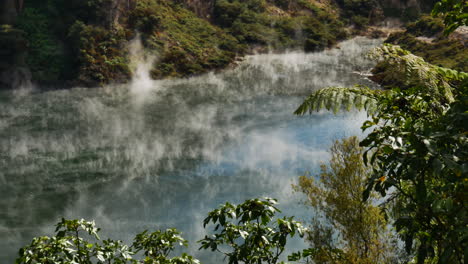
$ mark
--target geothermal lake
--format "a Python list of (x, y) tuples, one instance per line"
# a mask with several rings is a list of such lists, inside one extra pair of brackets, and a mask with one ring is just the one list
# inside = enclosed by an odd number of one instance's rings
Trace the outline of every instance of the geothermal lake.
[[(375, 63), (365, 58), (366, 53), (382, 41), (356, 38), (339, 44), (339, 48), (317, 53), (294, 52), (248, 56), (235, 68), (218, 73), (212, 73), (187, 79), (152, 81), (147, 76), (149, 62), (142, 59), (135, 61), (135, 79), (129, 84), (92, 89), (80, 88), (52, 91), (42, 91), (27, 89), (0, 92), (0, 263), (13, 263), (18, 249), (31, 241), (34, 236), (53, 234), (54, 226), (62, 217), (93, 219), (102, 229), (101, 238), (122, 239), (129, 243), (135, 234), (146, 229), (152, 230), (173, 227), (179, 229), (191, 245), (186, 251), (208, 264), (220, 263), (222, 257), (215, 253), (199, 252), (197, 243), (207, 232), (201, 224), (208, 212), (225, 202), (239, 203), (247, 199), (266, 196), (278, 199), (284, 215), (295, 215), (297, 219), (306, 221), (312, 214), (299, 202), (304, 198), (290, 188), (297, 178), (307, 172), (316, 173), (321, 162), (327, 162), (329, 155), (327, 151), (334, 140), (353, 135), (363, 136), (360, 127), (367, 115), (362, 112), (349, 112), (336, 115), (325, 111), (302, 117), (293, 116), (293, 112), (310, 92), (326, 86), (351, 86), (355, 84), (372, 85), (365, 75)], [(295, 251), (307, 245), (297, 238), (289, 244)]]

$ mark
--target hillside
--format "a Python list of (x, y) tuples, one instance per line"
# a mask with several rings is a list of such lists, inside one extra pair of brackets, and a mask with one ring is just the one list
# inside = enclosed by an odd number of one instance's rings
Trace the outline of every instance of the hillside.
[(361, 31), (368, 25), (380, 23), (385, 17), (394, 16), (404, 19), (413, 19), (433, 4), (426, 1), (407, 2), (374, 0), (183, 0), (113, 0), (71, 1), (51, 0), (46, 2), (35, 0), (8, 0), (3, 3), (3, 10), (0, 16), (0, 45), (2, 49), (0, 56), (0, 89), (17, 87), (29, 79), (42, 86), (98, 86), (113, 82), (126, 82), (131, 76), (128, 55), (128, 43), (140, 31), (144, 45), (157, 58), (150, 75), (155, 79), (188, 76), (226, 67), (235, 61), (236, 57), (255, 51), (280, 51), (286, 49), (303, 49), (307, 51), (316, 51), (332, 46), (337, 42)]

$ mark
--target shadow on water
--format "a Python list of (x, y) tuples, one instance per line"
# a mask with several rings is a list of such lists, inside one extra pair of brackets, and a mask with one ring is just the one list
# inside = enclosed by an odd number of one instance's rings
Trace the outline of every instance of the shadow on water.
[[(33, 236), (51, 233), (55, 222), (61, 217), (95, 219), (105, 235), (129, 241), (135, 233), (148, 229), (175, 227), (180, 229), (191, 242), (190, 251), (205, 263), (219, 263), (211, 254), (198, 253), (195, 241), (204, 236), (202, 221), (208, 211), (227, 201), (238, 202), (254, 197), (267, 196), (278, 198), (285, 214), (307, 219), (309, 214), (298, 203), (302, 197), (292, 192), (290, 186), (297, 176), (307, 171), (316, 172), (319, 164), (328, 160), (327, 151), (333, 140), (356, 134), (361, 135), (360, 125), (366, 116), (361, 111), (336, 115), (326, 112), (320, 112), (311, 116), (297, 117), (291, 114), (309, 92), (325, 86), (349, 86), (356, 83), (370, 85), (370, 81), (355, 72), (367, 72), (373, 64), (362, 55), (382, 41), (357, 38), (341, 44), (341, 48), (312, 54), (292, 53), (248, 56), (237, 68), (217, 74), (212, 73), (187, 79), (152, 81), (144, 73), (127, 85), (110, 86), (99, 89), (76, 88), (67, 90), (22, 93), (0, 92), (0, 220), (0, 259), (12, 262), (19, 247), (29, 242)], [(304, 243), (297, 239), (294, 243), (299, 248)], [(135, 65), (147, 65), (141, 62)]]

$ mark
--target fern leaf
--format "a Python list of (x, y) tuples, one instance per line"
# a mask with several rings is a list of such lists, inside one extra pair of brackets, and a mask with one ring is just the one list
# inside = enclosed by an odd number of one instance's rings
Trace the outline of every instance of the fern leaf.
[(323, 109), (331, 110), (335, 113), (337, 113), (339, 109), (343, 107), (348, 111), (354, 106), (358, 109), (362, 109), (365, 104), (366, 109), (373, 105), (375, 106), (379, 95), (376, 90), (372, 90), (366, 87), (355, 87), (351, 88), (333, 87), (329, 87), (317, 91), (307, 97), (304, 101), (296, 110), (293, 114), (302, 115)]
[(374, 49), (370, 56), (387, 65), (388, 73), (393, 76), (404, 76), (405, 80), (403, 80), (406, 85), (425, 89), (436, 96), (443, 98), (450, 102), (454, 101), (453, 92), (454, 88), (450, 85), (453, 81), (461, 81), (468, 78), (468, 73), (461, 72), (433, 65), (429, 63), (425, 62), (423, 58), (416, 56), (396, 45), (385, 44), (378, 48)]

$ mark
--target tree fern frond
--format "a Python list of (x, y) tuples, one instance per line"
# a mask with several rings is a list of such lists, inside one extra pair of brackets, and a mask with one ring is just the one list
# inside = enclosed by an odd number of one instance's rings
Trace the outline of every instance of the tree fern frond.
[(366, 87), (355, 87), (351, 88), (335, 87), (329, 87), (317, 91), (307, 97), (304, 101), (296, 110), (293, 114), (302, 115), (323, 109), (332, 110), (335, 114), (343, 106), (348, 112), (353, 106), (359, 110), (364, 107), (370, 114), (375, 108), (379, 95), (377, 90), (372, 90)]
[(423, 89), (427, 89), (427, 92), (443, 98), (450, 102), (454, 101), (453, 92), (453, 88), (451, 84), (455, 81), (461, 81), (468, 78), (468, 74), (430, 64), (426, 62), (423, 58), (416, 56), (396, 45), (384, 44), (384, 45), (373, 50), (370, 55), (373, 58), (378, 60), (386, 65), (386, 74), (393, 76), (399, 76), (405, 79), (401, 80), (408, 86), (419, 87)]

